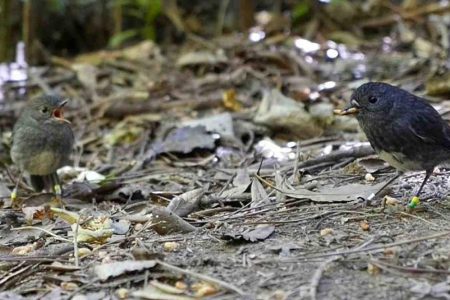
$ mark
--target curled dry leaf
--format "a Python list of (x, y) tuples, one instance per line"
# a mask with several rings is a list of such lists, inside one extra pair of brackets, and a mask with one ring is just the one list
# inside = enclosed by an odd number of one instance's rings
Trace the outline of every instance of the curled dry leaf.
[(253, 208), (269, 203), (269, 197), (263, 186), (259, 180), (260, 179), (254, 178), (253, 178), (251, 186), (251, 199), (252, 199), (251, 203), (251, 207)]
[(209, 132), (218, 134), (221, 136), (235, 138), (234, 125), (233, 116), (229, 113), (220, 113), (222, 114), (213, 115), (198, 119), (186, 121), (182, 123), (180, 127), (191, 126), (189, 127), (202, 126)]
[(187, 222), (177, 215), (170, 211), (165, 208), (154, 207), (152, 211), (152, 227), (157, 233), (162, 235), (166, 234), (179, 232), (184, 233), (192, 232), (196, 230), (196, 228)]
[(303, 103), (299, 103), (292, 99), (283, 95), (278, 90), (274, 89), (265, 93), (254, 119), (256, 123), (265, 125), (274, 129), (283, 129), (296, 136), (299, 138), (310, 138), (318, 136), (323, 132), (321, 128), (315, 124), (311, 115), (306, 110)]
[(51, 211), (48, 206), (34, 206), (30, 207), (22, 207), (22, 210), (24, 214), (26, 222), (29, 224), (31, 224), (33, 220), (41, 220), (48, 219), (52, 218), (53, 215)]
[(381, 271), (381, 269), (377, 266), (371, 263), (368, 263), (367, 270), (370, 275), (378, 275)]
[[(77, 242), (81, 242), (97, 244), (102, 244), (106, 243), (108, 239), (112, 236), (113, 232), (113, 230), (109, 228), (100, 228), (93, 230), (84, 228), (80, 226), (78, 227)], [(72, 224), (71, 227), (73, 232), (77, 231), (76, 230), (77, 224)]]
[(11, 254), (14, 255), (27, 255), (31, 253), (38, 248), (38, 244), (36, 243), (32, 243), (34, 244), (23, 245), (25, 246), (19, 246), (12, 249)]
[(361, 221), (359, 225), (362, 230), (365, 231), (369, 231), (370, 227), (370, 226), (367, 220), (362, 220), (364, 221)]
[(370, 173), (367, 173), (364, 178), (365, 180), (365, 181), (369, 182), (373, 182), (375, 181), (375, 177)]
[(150, 154), (153, 155), (170, 152), (187, 154), (191, 152), (195, 149), (207, 149), (211, 150), (215, 148), (215, 143), (216, 139), (208, 132), (204, 126), (198, 125), (199, 126), (192, 127), (188, 126), (174, 129), (163, 139), (156, 140), (151, 147), (152, 150)]
[(173, 198), (167, 207), (167, 209), (173, 212), (180, 217), (184, 217), (197, 210), (199, 206), (201, 198), (206, 191), (208, 187), (198, 188), (187, 192)]
[(256, 242), (264, 240), (268, 238), (275, 230), (275, 226), (263, 224), (264, 225), (259, 225), (255, 227), (235, 229), (230, 232), (223, 235), (222, 239), (226, 240), (239, 241), (243, 241)]
[(196, 297), (191, 297), (183, 294), (186, 290), (181, 290), (172, 286), (155, 281), (153, 281), (146, 287), (144, 289), (132, 292), (131, 296), (141, 299), (152, 299), (157, 300), (155, 299), (174, 300), (192, 300), (199, 299)]
[(387, 195), (382, 199), (384, 200), (386, 205), (392, 206), (396, 206), (401, 204), (401, 201), (393, 197), (391, 197)]
[(129, 297), (130, 291), (128, 289), (124, 288), (119, 288), (115, 293), (118, 298), (121, 299), (127, 299)]
[(94, 266), (94, 272), (100, 280), (104, 281), (112, 277), (116, 277), (124, 274), (130, 272), (134, 272), (141, 271), (155, 267), (156, 261), (151, 260), (143, 261), (132, 261), (128, 260), (128, 261), (115, 262)]
[(247, 168), (237, 169), (236, 175), (233, 180), (233, 187), (229, 189), (224, 191), (220, 194), (217, 196), (226, 197), (230, 197), (230, 198), (241, 195), (247, 190), (251, 183), (251, 181)]
[(163, 246), (164, 250), (164, 251), (171, 252), (177, 251), (177, 250), (179, 247), (180, 246), (179, 243), (175, 242), (165, 242)]
[(320, 236), (325, 236), (330, 235), (334, 233), (334, 230), (331, 228), (325, 228), (321, 230), (320, 231)]
[(216, 53), (214, 53), (207, 51), (189, 52), (184, 54), (179, 57), (176, 63), (177, 66), (181, 67), (197, 65), (214, 65), (222, 63), (226, 63), (228, 59), (227, 58), (223, 50), (219, 49)]
[(207, 282), (201, 281), (203, 282), (196, 283), (192, 285), (192, 289), (197, 297), (202, 297), (211, 296), (218, 293), (219, 291), (218, 287), (208, 282)]

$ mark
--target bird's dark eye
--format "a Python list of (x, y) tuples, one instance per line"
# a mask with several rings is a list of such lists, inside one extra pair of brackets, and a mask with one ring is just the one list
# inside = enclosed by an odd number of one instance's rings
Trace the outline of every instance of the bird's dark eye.
[(42, 108), (41, 106), (41, 111), (43, 114), (48, 113), (49, 110), (48, 107), (44, 106)]
[(374, 96), (370, 96), (368, 99), (369, 102), (372, 103), (372, 104), (377, 102), (378, 100), (378, 98)]

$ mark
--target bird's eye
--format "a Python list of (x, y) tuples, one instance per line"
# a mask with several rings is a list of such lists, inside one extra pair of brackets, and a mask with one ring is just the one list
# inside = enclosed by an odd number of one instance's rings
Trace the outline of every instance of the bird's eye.
[(41, 113), (45, 114), (48, 113), (49, 109), (48, 111), (48, 107), (44, 106), (41, 108)]
[(373, 96), (370, 96), (368, 99), (369, 102), (373, 104), (374, 102), (375, 104), (378, 100), (377, 97)]

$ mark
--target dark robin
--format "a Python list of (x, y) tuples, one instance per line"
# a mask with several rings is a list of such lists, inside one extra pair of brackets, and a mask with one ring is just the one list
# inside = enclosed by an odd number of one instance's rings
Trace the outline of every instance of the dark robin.
[(17, 186), (22, 177), (23, 173), (26, 172), (30, 174), (30, 182), (34, 189), (39, 192), (43, 190), (52, 191), (59, 197), (62, 193), (56, 170), (68, 163), (74, 141), (74, 136), (69, 121), (64, 119), (63, 108), (67, 101), (58, 96), (51, 96), (50, 95), (35, 98), (26, 103), (23, 111), (14, 126), (13, 133), (13, 140), (10, 154), (13, 161), (20, 169), (20, 175), (17, 181), (16, 186), (11, 195), (12, 201), (16, 200), (17, 194)]
[[(426, 100), (397, 87), (382, 82), (370, 82), (362, 85), (354, 91), (349, 105), (339, 114), (355, 114), (360, 126), (366, 135), (370, 143), (378, 155), (398, 171), (397, 175), (387, 182), (383, 189), (406, 171), (426, 170), (425, 178), (409, 204), (413, 208), (419, 201), (419, 195), (436, 166), (450, 160), (450, 126), (444, 121), (440, 115)], [(378, 195), (380, 191), (369, 196), (369, 200)]]

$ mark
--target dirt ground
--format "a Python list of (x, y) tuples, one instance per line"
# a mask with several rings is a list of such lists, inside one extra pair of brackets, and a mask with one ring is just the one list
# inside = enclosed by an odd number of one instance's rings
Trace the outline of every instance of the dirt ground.
[[(1, 86), (0, 194), (3, 206), (0, 213), (0, 299), (372, 299), (450, 299), (450, 203), (447, 197), (450, 186), (446, 169), (438, 168), (426, 186), (419, 205), (411, 210), (407, 205), (423, 178), (423, 172), (405, 174), (387, 190), (386, 207), (381, 211), (381, 197), (369, 202), (363, 201), (395, 173), (394, 169), (378, 159), (360, 131), (355, 118), (333, 116), (333, 109), (343, 107), (356, 87), (369, 80), (386, 81), (428, 98), (444, 117), (448, 117), (449, 107), (444, 86), (450, 86), (442, 72), (448, 62), (445, 45), (435, 36), (413, 31), (422, 42), (400, 40), (398, 30), (414, 30), (414, 23), (411, 28), (393, 24), (390, 43), (380, 44), (381, 39), (354, 47), (323, 41), (316, 43), (294, 36), (283, 36), (254, 43), (241, 35), (224, 36), (212, 41), (194, 37), (185, 46), (161, 48), (150, 40), (122, 50), (96, 52), (69, 59), (49, 56), (49, 65), (30, 69), (28, 73), (16, 66), (16, 71), (28, 74), (27, 80), (9, 80)], [(9, 198), (18, 170), (8, 157), (12, 127), (26, 99), (44, 93), (58, 93), (70, 98), (66, 113), (77, 138), (71, 165), (59, 171), (64, 186), (63, 207), (55, 205), (53, 195), (33, 192), (25, 180), (19, 187), (20, 205), (12, 205)], [(311, 53), (303, 49), (304, 44), (318, 48)]]

